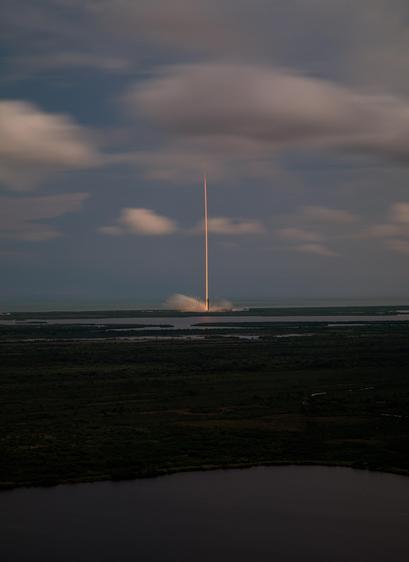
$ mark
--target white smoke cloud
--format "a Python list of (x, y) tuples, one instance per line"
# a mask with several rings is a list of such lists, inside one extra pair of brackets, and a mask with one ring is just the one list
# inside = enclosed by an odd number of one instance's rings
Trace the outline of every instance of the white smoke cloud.
[[(206, 312), (205, 302), (198, 298), (180, 294), (175, 294), (168, 299), (165, 304), (166, 308), (186, 312)], [(232, 309), (232, 303), (226, 300), (225, 300), (210, 304), (210, 312), (220, 312)]]

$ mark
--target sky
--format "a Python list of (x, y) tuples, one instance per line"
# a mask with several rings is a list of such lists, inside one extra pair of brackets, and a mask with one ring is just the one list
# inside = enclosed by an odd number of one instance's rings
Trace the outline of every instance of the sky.
[(397, 0), (93, 0), (2, 0), (0, 14), (0, 306), (5, 309), (37, 302), (161, 303), (176, 292), (198, 297), (203, 294), (203, 173), (207, 173), (210, 223), (210, 295), (215, 299), (282, 302), (306, 299), (355, 299), (406, 300), (409, 293), (409, 3)]

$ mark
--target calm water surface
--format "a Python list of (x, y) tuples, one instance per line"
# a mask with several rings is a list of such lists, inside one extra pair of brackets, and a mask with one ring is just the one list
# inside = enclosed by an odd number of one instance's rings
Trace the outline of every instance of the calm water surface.
[[(113, 317), (103, 318), (75, 318), (65, 319), (55, 318), (46, 320), (46, 324), (58, 324), (69, 325), (73, 324), (92, 325), (138, 324), (151, 325), (166, 324), (171, 325), (178, 329), (188, 329), (194, 327), (197, 329), (206, 329), (205, 324), (220, 322), (229, 324), (245, 322), (249, 323), (260, 322), (264, 323), (273, 322), (278, 323), (295, 322), (299, 323), (312, 322), (327, 322), (331, 323), (344, 322), (396, 322), (409, 320), (409, 314), (402, 313), (397, 315), (342, 315), (302, 316), (298, 315), (290, 316), (218, 316), (172, 317), (156, 317), (117, 318)], [(27, 321), (4, 320), (0, 318), (0, 325), (22, 325), (31, 323), (42, 320), (40, 314), (37, 319), (31, 319)], [(200, 326), (192, 326), (196, 324), (204, 324)]]
[(224, 561), (279, 562), (296, 561), (335, 562), (407, 562), (409, 558), (409, 478), (340, 468), (316, 467), (278, 467), (179, 474), (162, 478), (114, 483), (108, 482), (33, 489), (22, 489), (0, 493), (0, 559), (9, 562), (39, 561), (43, 562), (90, 561), (185, 562)]

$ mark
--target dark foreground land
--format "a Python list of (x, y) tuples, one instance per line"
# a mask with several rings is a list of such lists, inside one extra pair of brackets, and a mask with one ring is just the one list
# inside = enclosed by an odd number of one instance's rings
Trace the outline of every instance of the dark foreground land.
[[(282, 463), (314, 463), (343, 465), (409, 474), (409, 322), (382, 323), (329, 326), (323, 324), (274, 326), (243, 328), (240, 334), (260, 334), (261, 339), (247, 340), (210, 331), (203, 340), (125, 340), (50, 339), (49, 327), (44, 340), (15, 339), (8, 330), (0, 341), (0, 487), (140, 477), (191, 469)], [(275, 337), (295, 332), (301, 337)]]

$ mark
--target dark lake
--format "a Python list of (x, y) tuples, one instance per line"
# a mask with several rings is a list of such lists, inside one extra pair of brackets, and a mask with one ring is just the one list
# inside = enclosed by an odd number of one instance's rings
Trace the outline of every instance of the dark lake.
[(407, 562), (409, 558), (409, 478), (341, 468), (291, 466), (177, 474), (160, 478), (113, 483), (107, 482), (10, 491), (0, 493), (0, 560), (7, 562), (37, 561), (42, 562), (167, 561), (184, 562), (225, 561), (280, 562), (284, 561), (345, 562)]

